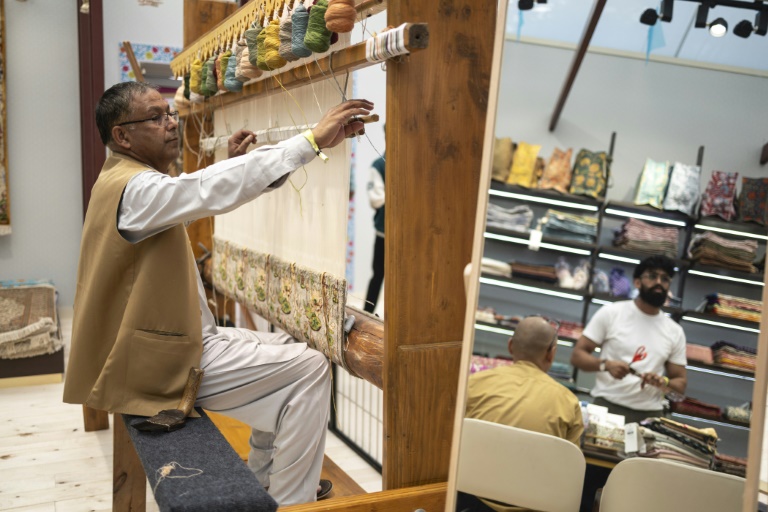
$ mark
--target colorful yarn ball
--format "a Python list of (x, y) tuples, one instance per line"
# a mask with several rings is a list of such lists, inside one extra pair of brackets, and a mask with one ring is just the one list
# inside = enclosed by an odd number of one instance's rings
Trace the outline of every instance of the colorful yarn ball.
[(266, 34), (264, 40), (265, 62), (269, 69), (277, 69), (286, 65), (286, 60), (280, 56), (279, 52), (280, 44), (279, 32), (280, 30), (280, 24), (279, 20), (272, 20), (268, 26), (263, 30)]
[(198, 94), (202, 94), (201, 86), (201, 82), (203, 66), (203, 62), (197, 57), (192, 63), (190, 73), (190, 91)]
[(330, 0), (324, 17), (327, 29), (333, 32), (342, 33), (352, 32), (357, 16), (354, 0)]
[(306, 8), (303, 4), (300, 4), (294, 8), (294, 11), (291, 16), (292, 22), (291, 50), (294, 55), (299, 58), (310, 56), (312, 52), (304, 45), (304, 40), (308, 25), (309, 14)]
[(279, 53), (282, 58), (289, 62), (297, 60), (299, 58), (293, 54), (291, 50), (292, 46), (292, 18), (289, 12), (286, 10), (281, 18), (280, 23), (279, 38), (280, 44), (279, 49)]
[(326, 27), (324, 18), (328, 5), (327, 0), (320, 0), (313, 6), (309, 12), (309, 20), (307, 29), (304, 40), (305, 46), (315, 53), (322, 53), (328, 50), (330, 46), (331, 31)]

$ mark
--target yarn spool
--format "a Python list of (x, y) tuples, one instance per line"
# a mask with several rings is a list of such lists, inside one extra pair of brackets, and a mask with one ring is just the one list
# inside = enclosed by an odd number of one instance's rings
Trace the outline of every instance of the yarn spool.
[(277, 69), (286, 65), (286, 60), (279, 55), (280, 41), (279, 34), (280, 28), (280, 24), (279, 20), (272, 20), (264, 30), (266, 34), (264, 40), (265, 62), (269, 69)]
[(250, 28), (244, 32), (244, 36), (249, 52), (249, 59), (252, 65), (256, 66), (257, 62), (258, 50), (257, 51), (258, 38), (263, 29), (264, 28), (258, 26)]
[(218, 90), (217, 77), (216, 64), (216, 60), (217, 56), (214, 56), (206, 61), (205, 66), (207, 69), (207, 73), (205, 82), (207, 91), (208, 91), (209, 95), (214, 95)]
[(202, 64), (201, 77), (200, 94), (206, 97), (212, 94), (208, 88), (208, 76), (209, 68), (206, 61)]
[(241, 77), (238, 79), (244, 82), (253, 79), (258, 78), (264, 73), (250, 62), (249, 55), (249, 49), (246, 47), (243, 51), (240, 62), (240, 71)]
[(327, 51), (330, 47), (331, 31), (326, 27), (324, 17), (328, 7), (328, 0), (319, 0), (316, 4), (312, 6), (309, 12), (309, 18), (308, 25), (304, 41), (305, 46), (315, 53), (322, 53)]
[(198, 94), (202, 94), (201, 87), (201, 81), (203, 65), (202, 61), (198, 58), (195, 58), (191, 66), (190, 75), (190, 91)]
[(227, 60), (226, 71), (223, 73), (224, 77), (223, 84), (226, 90), (233, 92), (237, 92), (242, 91), (243, 83), (236, 78), (237, 58), (236, 56), (230, 56)]
[(186, 100), (190, 100), (190, 75), (186, 74), (183, 79), (184, 86), (183, 95)]
[(306, 8), (303, 4), (300, 4), (294, 8), (294, 11), (291, 16), (292, 22), (291, 51), (297, 58), (301, 58), (310, 56), (312, 52), (304, 44), (304, 40), (308, 25), (309, 14)]
[(287, 9), (286, 9), (280, 21), (279, 38), (280, 42), (279, 51), (279, 55), (284, 59), (289, 62), (297, 60), (299, 58), (293, 54), (291, 50), (292, 46), (292, 18)]
[(224, 83), (225, 76), (231, 54), (231, 50), (227, 50), (218, 56), (216, 60), (217, 82), (217, 86), (219, 90), (226, 90)]
[(260, 69), (265, 71), (269, 71), (270, 69), (265, 60), (265, 52), (264, 43), (266, 36), (266, 28), (261, 31), (257, 37), (257, 49), (256, 66)]
[(242, 71), (242, 63), (241, 63), (243, 52), (247, 49), (247, 45), (244, 39), (242, 39), (237, 42), (234, 56), (230, 58), (230, 60), (235, 59), (236, 66), (235, 71), (235, 78), (242, 82), (246, 82), (247, 78), (243, 76)]
[(355, 8), (354, 0), (330, 0), (324, 17), (327, 29), (333, 32), (340, 33), (347, 33), (352, 31), (357, 17), (357, 12)]
[(204, 100), (204, 96), (201, 94), (196, 93), (192, 90), (190, 93), (190, 102), (193, 103), (202, 103)]

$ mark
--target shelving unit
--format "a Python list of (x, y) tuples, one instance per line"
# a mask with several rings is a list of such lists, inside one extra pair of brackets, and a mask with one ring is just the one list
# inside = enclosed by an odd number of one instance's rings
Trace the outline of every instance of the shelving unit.
[[(672, 293), (682, 300), (682, 308), (662, 308), (665, 313), (684, 327), (687, 342), (708, 346), (720, 340), (756, 348), (759, 323), (708, 314), (695, 311), (708, 293), (718, 292), (760, 301), (763, 285), (763, 275), (692, 263), (687, 257), (687, 247), (695, 234), (708, 230), (726, 238), (758, 240), (759, 246), (758, 258), (765, 252), (768, 231), (759, 225), (723, 221), (713, 218), (696, 219), (679, 212), (660, 211), (651, 207), (613, 201), (602, 202), (590, 198), (560, 194), (554, 191), (530, 189), (493, 182), (490, 191), (490, 201), (505, 207), (526, 204), (534, 211), (533, 227), (548, 208), (578, 214), (595, 214), (598, 219), (598, 235), (594, 244), (583, 243), (543, 236), (537, 253), (529, 249), (530, 231), (522, 232), (490, 226), (485, 229), (485, 256), (499, 260), (552, 265), (561, 256), (573, 263), (582, 257), (590, 262), (589, 284), (597, 269), (620, 267), (630, 279), (634, 266), (649, 254), (613, 246), (613, 229), (632, 217), (658, 226), (679, 228), (677, 255), (674, 259), (678, 270), (671, 286)], [(585, 290), (574, 290), (527, 279), (482, 275), (479, 307), (492, 307), (502, 314), (522, 316), (537, 314), (586, 324), (600, 306), (626, 298), (592, 292), (591, 285)], [(751, 400), (754, 375), (749, 372), (689, 361), (687, 395), (722, 408), (741, 405)], [(723, 418), (717, 420), (672, 413), (672, 417), (695, 426), (716, 428), (721, 439), (719, 446), (723, 452), (738, 456), (746, 456), (749, 426)], [(483, 355), (507, 355), (507, 339), (514, 333), (514, 329), (477, 321), (475, 351)], [(594, 386), (594, 373), (574, 371), (573, 389), (588, 390)], [(576, 340), (560, 337), (556, 360), (567, 363)]]

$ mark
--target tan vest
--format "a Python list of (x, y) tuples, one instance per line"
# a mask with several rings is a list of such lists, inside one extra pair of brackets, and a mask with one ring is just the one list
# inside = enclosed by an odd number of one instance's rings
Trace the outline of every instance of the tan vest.
[(108, 158), (93, 188), (83, 230), (75, 299), (72, 338), (64, 389), (64, 402), (83, 403), (95, 409), (146, 416), (154, 415), (161, 410), (178, 406), (190, 367), (200, 366), (202, 347), (201, 315), (197, 289), (197, 268), (184, 225), (177, 225), (136, 244), (131, 244), (120, 235), (117, 228), (118, 209), (123, 191), (130, 178), (148, 167), (124, 155), (116, 154)]

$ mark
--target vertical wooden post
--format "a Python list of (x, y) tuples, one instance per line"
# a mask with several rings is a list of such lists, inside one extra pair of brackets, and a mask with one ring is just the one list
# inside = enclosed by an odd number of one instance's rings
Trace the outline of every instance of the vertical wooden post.
[[(184, 47), (188, 46), (232, 13), (238, 8), (238, 4), (206, 1), (202, 0), (184, 0)], [(184, 141), (182, 153), (183, 161), (183, 172), (192, 173), (215, 162), (213, 157), (207, 157), (202, 153), (199, 145), (200, 129), (198, 125), (192, 121), (190, 116), (184, 125)], [(205, 218), (194, 222), (188, 226), (187, 230), (195, 257), (200, 258), (204, 253), (200, 243), (212, 252), (213, 219)], [(200, 117), (202, 127), (205, 132), (212, 132), (212, 111), (194, 114)], [(232, 318), (234, 314), (234, 305), (231, 301), (226, 309), (222, 303), (220, 310), (222, 317), (225, 310)], [(198, 161), (198, 153), (201, 157)]]
[(482, 156), (496, 13), (496, 2), (420, 1), (392, 0), (388, 1), (388, 25), (397, 26), (404, 22), (426, 22), (429, 29), (429, 48), (397, 61), (387, 61), (387, 145), (385, 283), (384, 457), (383, 480), (384, 490), (447, 481), (456, 400), (466, 300), (463, 285), (463, 268), (470, 262)]
[(115, 414), (113, 434), (114, 449), (113, 470), (113, 511), (121, 512), (123, 511), (144, 512), (146, 508), (146, 474), (131, 441), (124, 421), (120, 414)]

